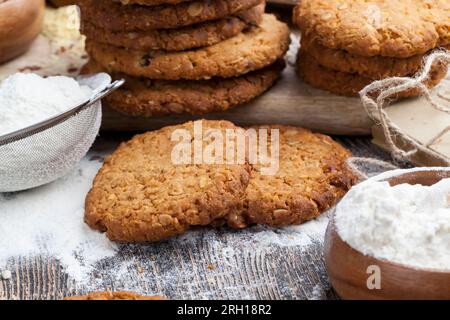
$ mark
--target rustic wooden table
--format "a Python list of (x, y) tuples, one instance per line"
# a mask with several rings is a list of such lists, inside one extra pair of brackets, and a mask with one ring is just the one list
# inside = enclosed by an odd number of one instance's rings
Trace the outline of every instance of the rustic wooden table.
[[(12, 279), (8, 281), (0, 281), (0, 299), (61, 299), (65, 296), (100, 290), (132, 290), (142, 293), (163, 295), (173, 299), (336, 299), (337, 297), (330, 287), (322, 256), (323, 239), (314, 239), (306, 246), (297, 241), (302, 235), (290, 229), (275, 230), (259, 227), (254, 227), (247, 230), (237, 232), (224, 228), (217, 230), (195, 230), (187, 236), (155, 244), (123, 245), (115, 257), (106, 259), (100, 262), (91, 276), (91, 281), (86, 284), (78, 284), (69, 278), (59, 263), (51, 257), (30, 257), (13, 259), (8, 267), (12, 272)], [(350, 149), (355, 156), (368, 157), (389, 161), (389, 156), (383, 151), (372, 145), (369, 138), (344, 138), (337, 139)], [(110, 148), (129, 136), (103, 133), (94, 146), (94, 151)], [(276, 241), (267, 241), (257, 238), (269, 233)], [(381, 168), (367, 167), (365, 171), (380, 172)], [(293, 245), (286, 244), (286, 239), (293, 239)]]

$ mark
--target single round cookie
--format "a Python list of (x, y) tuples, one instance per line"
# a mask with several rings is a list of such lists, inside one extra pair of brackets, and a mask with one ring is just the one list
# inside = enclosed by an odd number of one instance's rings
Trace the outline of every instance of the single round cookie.
[(244, 211), (242, 216), (228, 217), (228, 223), (233, 227), (240, 228), (255, 224), (261, 224), (276, 227), (298, 224), (314, 219), (334, 205), (356, 182), (356, 178), (346, 164), (346, 160), (350, 157), (350, 153), (329, 137), (321, 134), (315, 134), (308, 130), (295, 127), (273, 125), (252, 127), (257, 131), (265, 128), (268, 132), (268, 150), (271, 150), (271, 130), (279, 130), (279, 156), (278, 164), (279, 170), (273, 175), (262, 175), (262, 168), (268, 168), (269, 164), (252, 164), (252, 169), (249, 184), (246, 189)]
[(309, 37), (302, 37), (301, 44), (302, 50), (306, 51), (311, 56), (321, 65), (327, 68), (342, 72), (355, 74), (374, 79), (382, 79), (390, 77), (397, 77), (409, 76), (415, 74), (421, 70), (426, 55), (416, 55), (409, 58), (395, 58), (378, 56), (370, 57), (358, 56), (342, 50), (333, 49), (326, 47)]
[[(358, 96), (360, 91), (368, 85), (377, 80), (355, 74), (346, 73), (333, 70), (322, 66), (313, 58), (308, 54), (300, 50), (298, 61), (298, 69), (299, 75), (304, 81), (317, 88), (339, 95), (354, 97)], [(447, 73), (447, 67), (441, 64), (439, 64), (433, 68), (428, 80), (426, 83), (427, 87), (431, 88), (439, 84), (442, 79), (444, 79)], [(403, 98), (417, 96), (421, 94), (420, 89), (412, 89), (401, 93), (396, 96), (398, 98)]]
[(129, 32), (123, 31), (115, 32), (108, 29), (100, 28), (89, 22), (85, 21), (82, 25), (82, 33), (91, 39), (95, 39), (100, 43), (108, 44), (120, 47), (137, 50), (153, 50), (182, 51), (200, 47), (210, 46), (237, 35), (244, 30), (251, 26), (256, 26), (260, 24), (265, 10), (265, 4), (261, 4), (232, 16), (217, 20), (205, 22), (191, 26), (184, 27), (176, 29), (167, 29)]
[(89, 22), (100, 28), (115, 31), (126, 31), (164, 29), (178, 28), (202, 22), (220, 19), (251, 8), (263, 2), (263, 0), (197, 0), (181, 3), (174, 5), (148, 6), (130, 5), (124, 6), (119, 3), (115, 3), (109, 0), (79, 0), (82, 20)]
[(136, 293), (128, 292), (94, 292), (86, 295), (80, 296), (75, 296), (67, 297), (63, 300), (166, 300), (166, 298), (159, 296), (148, 296), (140, 295)]
[(290, 43), (288, 26), (277, 20), (274, 15), (265, 14), (261, 26), (252, 28), (246, 32), (212, 46), (195, 50), (179, 52), (169, 52), (157, 51), (149, 52), (128, 50), (94, 42), (88, 39), (86, 43), (86, 49), (92, 58), (108, 71), (128, 74), (135, 77), (145, 77), (153, 79), (174, 80), (186, 79), (191, 80), (209, 79), (213, 77), (219, 77), (226, 78), (239, 76), (255, 70), (261, 69), (272, 64), (277, 60), (285, 55)]
[[(125, 115), (149, 117), (185, 113), (199, 115), (215, 112), (222, 112), (235, 106), (244, 104), (259, 96), (271, 87), (279, 77), (284, 66), (284, 61), (278, 61), (273, 65), (236, 78), (202, 80), (198, 81), (182, 80), (178, 81), (152, 80), (144, 78), (132, 78), (122, 74), (112, 76), (126, 79), (126, 84), (108, 96), (104, 98), (105, 105)], [(86, 74), (102, 72), (102, 69), (94, 61), (90, 61), (81, 71)]]
[(446, 0), (370, 0), (366, 1), (352, 0), (302, 0), (294, 11), (294, 20), (305, 36), (316, 38), (321, 44), (329, 48), (345, 50), (353, 54), (364, 56), (381, 56), (403, 58), (423, 54), (437, 47), (450, 44), (450, 2)]
[[(242, 200), (249, 177), (249, 167), (245, 164), (196, 164), (198, 154), (197, 147), (188, 147), (194, 136), (201, 130), (200, 134), (207, 133), (209, 129), (218, 129), (224, 136), (227, 129), (233, 130), (238, 128), (228, 121), (208, 121), (204, 120), (196, 123), (190, 122), (182, 125), (174, 126), (136, 136), (128, 142), (122, 144), (106, 161), (94, 180), (93, 186), (86, 199), (85, 221), (91, 227), (106, 233), (111, 240), (132, 242), (157, 241), (183, 233), (192, 226), (203, 226), (211, 224), (214, 220), (222, 219), (233, 212), (242, 210)], [(203, 135), (199, 139), (204, 151), (213, 138), (202, 139)], [(216, 159), (225, 162), (224, 155), (217, 155)], [(203, 127), (194, 132), (199, 124)]]

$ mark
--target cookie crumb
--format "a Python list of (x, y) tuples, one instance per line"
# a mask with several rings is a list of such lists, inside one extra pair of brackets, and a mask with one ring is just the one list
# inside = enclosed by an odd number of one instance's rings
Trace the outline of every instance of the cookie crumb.
[(139, 264), (138, 263), (136, 267), (139, 274), (143, 274), (145, 271), (145, 269)]
[(216, 267), (214, 265), (210, 264), (208, 266), (209, 271), (210, 269), (211, 271), (216, 269)]
[(12, 278), (12, 274), (11, 271), (7, 270), (3, 270), (5, 271), (2, 271), (1, 276), (2, 280), (9, 280)]

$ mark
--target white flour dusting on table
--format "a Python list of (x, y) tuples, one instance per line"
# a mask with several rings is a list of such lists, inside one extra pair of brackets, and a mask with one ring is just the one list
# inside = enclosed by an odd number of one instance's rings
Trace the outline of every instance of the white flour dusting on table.
[(92, 269), (94, 264), (102, 258), (113, 256), (118, 248), (103, 235), (90, 229), (83, 222), (85, 196), (91, 186), (92, 180), (101, 165), (98, 161), (91, 161), (84, 159), (77, 170), (66, 177), (46, 186), (15, 194), (0, 194), (0, 269), (4, 268), (11, 257), (26, 257), (45, 256), (57, 258), (64, 266), (67, 273), (77, 281), (83, 281)]
[(290, 37), (291, 43), (288, 51), (286, 54), (286, 60), (289, 65), (294, 66), (296, 65), (297, 61), (298, 53), (300, 46), (300, 39), (301, 39), (299, 35), (294, 33), (291, 33)]
[(304, 224), (296, 226), (291, 226), (280, 229), (266, 229), (261, 231), (252, 239), (256, 242), (266, 245), (275, 245), (283, 247), (296, 246), (302, 248), (312, 245), (314, 241), (322, 242), (324, 238), (325, 233), (328, 222), (328, 215), (325, 214), (317, 219)]
[[(108, 240), (106, 236), (90, 229), (83, 221), (85, 197), (91, 186), (94, 177), (101, 165), (100, 161), (90, 161), (91, 153), (72, 174), (49, 185), (29, 191), (11, 194), (0, 194), (0, 270), (4, 269), (11, 258), (44, 256), (56, 258), (60, 262), (71, 279), (85, 287), (95, 289), (101, 287), (102, 278), (97, 279), (94, 274), (98, 268), (97, 264), (103, 260), (113, 257), (112, 267), (107, 270), (113, 273), (114, 280), (124, 284), (125, 289), (132, 289), (133, 279), (132, 271), (139, 268), (139, 259), (128, 258), (128, 260), (117, 261), (116, 254), (122, 247)], [(193, 244), (200, 239), (205, 239), (209, 245), (221, 250), (224, 265), (232, 266), (235, 255), (244, 251), (264, 250), (269, 247), (295, 247), (302, 251), (315, 243), (322, 243), (328, 220), (326, 215), (303, 225), (277, 229), (258, 226), (238, 232), (234, 238), (245, 237), (246, 241), (230, 241), (224, 240), (218, 243), (217, 235), (219, 231), (206, 229), (194, 230), (170, 241), (175, 248), (178, 244)], [(142, 248), (149, 248), (153, 244), (142, 244)], [(235, 232), (226, 229), (219, 232)], [(167, 278), (168, 282), (176, 280)]]

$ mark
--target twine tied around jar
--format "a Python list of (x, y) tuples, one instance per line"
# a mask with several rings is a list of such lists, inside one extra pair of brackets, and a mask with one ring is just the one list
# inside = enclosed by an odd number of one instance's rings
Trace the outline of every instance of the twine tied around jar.
[[(445, 50), (436, 50), (425, 59), (424, 66), (421, 72), (414, 77), (394, 77), (377, 81), (372, 83), (360, 92), (360, 96), (364, 107), (370, 118), (381, 125), (387, 144), (395, 161), (409, 161), (413, 155), (420, 151), (438, 158), (450, 166), (450, 162), (446, 157), (431, 151), (430, 147), (446, 134), (450, 131), (450, 124), (426, 143), (423, 144), (410, 137), (399, 128), (390, 118), (385, 110), (391, 103), (394, 97), (400, 93), (406, 91), (413, 89), (418, 89), (425, 98), (432, 108), (445, 113), (450, 114), (450, 107), (438, 103), (432, 95), (425, 83), (429, 78), (433, 67), (440, 64), (445, 67), (450, 64), (450, 52)], [(404, 150), (397, 145), (394, 140), (394, 136), (399, 136), (414, 148), (410, 150)], [(450, 102), (450, 96), (439, 92), (437, 95), (442, 99)]]

